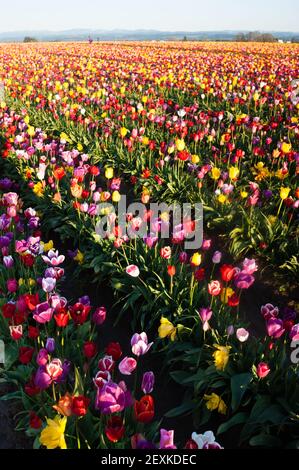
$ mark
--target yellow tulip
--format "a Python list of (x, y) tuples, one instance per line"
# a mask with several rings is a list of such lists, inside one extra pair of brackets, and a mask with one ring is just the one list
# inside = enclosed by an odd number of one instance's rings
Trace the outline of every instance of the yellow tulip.
[(106, 180), (107, 179), (112, 179), (114, 175), (114, 169), (110, 167), (108, 168), (106, 168), (105, 173)]
[(120, 195), (119, 191), (114, 191), (112, 194), (112, 200), (114, 203), (118, 203), (121, 199), (121, 193)]
[(221, 174), (221, 170), (215, 167), (213, 167), (211, 172), (211, 176), (213, 180), (218, 180), (220, 178)]
[(195, 253), (191, 258), (191, 263), (192, 265), (197, 267), (201, 265), (202, 261), (202, 255), (199, 253)]
[(218, 202), (222, 204), (225, 204), (226, 203), (228, 199), (226, 195), (222, 194), (221, 193), (218, 197)]
[(183, 139), (177, 139), (176, 142), (176, 147), (178, 151), (183, 151), (185, 148), (186, 147), (185, 142)]
[(292, 149), (292, 145), (288, 143), (284, 142), (281, 147), (282, 152), (285, 154), (286, 154), (290, 153)]
[(33, 126), (29, 126), (27, 132), (30, 137), (33, 137), (35, 134), (35, 130)]
[(193, 164), (198, 164), (200, 161), (200, 157), (196, 155), (192, 155), (191, 159)]
[(126, 135), (128, 134), (129, 130), (124, 127), (122, 127), (120, 131), (121, 138), (122, 136), (123, 138), (127, 136)]
[(280, 191), (280, 197), (283, 201), (287, 199), (291, 191), (291, 188), (286, 188), (282, 187)]
[(239, 176), (240, 172), (238, 168), (236, 167), (230, 167), (229, 172), (229, 176), (231, 180), (236, 180)]

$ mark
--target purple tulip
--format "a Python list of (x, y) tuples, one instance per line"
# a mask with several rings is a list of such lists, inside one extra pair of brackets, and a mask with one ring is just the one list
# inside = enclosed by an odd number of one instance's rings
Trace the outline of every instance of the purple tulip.
[(243, 267), (242, 272), (249, 275), (253, 275), (254, 273), (258, 271), (258, 267), (255, 260), (253, 259), (251, 260), (246, 258), (243, 262)]
[(48, 362), (49, 357), (48, 350), (43, 348), (39, 351), (37, 356), (36, 361), (39, 366), (45, 366)]
[(181, 252), (179, 256), (179, 260), (181, 264), (187, 264), (188, 262), (188, 254), (185, 252)]
[(154, 389), (155, 380), (155, 376), (153, 372), (149, 371), (151, 372), (148, 372), (144, 373), (141, 387), (144, 394), (147, 395), (152, 393)]
[(174, 445), (174, 431), (168, 431), (164, 429), (161, 429), (160, 432), (160, 443), (159, 448), (162, 449), (174, 449), (178, 448)]
[(91, 304), (91, 303), (90, 299), (88, 295), (84, 296), (80, 298), (79, 298), (78, 302), (84, 305), (86, 305), (90, 306)]
[(52, 354), (55, 350), (55, 339), (53, 338), (48, 338), (46, 344), (46, 349), (48, 352)]
[(144, 333), (138, 334), (136, 333), (132, 338), (131, 340), (132, 352), (138, 357), (146, 354), (149, 350), (153, 344), (153, 343), (148, 344), (148, 339), (147, 334), (143, 332)]
[(72, 364), (70, 361), (66, 360), (65, 360), (62, 365), (62, 374), (57, 378), (56, 383), (62, 383), (66, 381), (68, 376), (70, 373)]
[(274, 319), (278, 317), (279, 313), (279, 311), (278, 307), (275, 307), (271, 304), (266, 304), (266, 305), (261, 307), (261, 313), (265, 320), (269, 320), (274, 318)]
[(125, 393), (120, 386), (112, 382), (108, 382), (110, 383), (105, 384), (102, 389), (98, 389), (96, 399), (96, 409), (100, 410), (104, 414), (108, 414), (119, 413), (123, 411), (125, 407)]
[(152, 450), (156, 449), (155, 445), (150, 441), (142, 440), (140, 440), (137, 444), (137, 450)]
[(107, 312), (105, 307), (99, 307), (94, 313), (92, 318), (94, 323), (98, 326), (102, 325), (105, 322), (106, 318)]
[(43, 366), (37, 370), (35, 377), (35, 385), (42, 390), (45, 390), (51, 386), (52, 380), (50, 376), (47, 372), (45, 367)]
[(135, 359), (127, 357), (125, 357), (120, 363), (118, 367), (121, 374), (129, 376), (135, 371), (137, 366), (137, 362)]
[(55, 269), (51, 267), (52, 268), (47, 268), (44, 273), (44, 278), (51, 278), (55, 279), (56, 277), (56, 273)]
[(6, 267), (4, 268), (11, 269), (14, 265), (14, 261), (12, 256), (4, 256), (3, 259), (3, 265)]
[(227, 329), (227, 335), (229, 336), (233, 336), (235, 332), (235, 329), (233, 325), (230, 325)]
[(11, 189), (12, 185), (13, 184), (11, 180), (7, 178), (5, 178), (0, 180), (0, 189), (3, 191), (9, 191)]
[(33, 255), (38, 255), (40, 252), (40, 237), (29, 237), (28, 241), (27, 242), (28, 247), (30, 251)]
[(31, 217), (28, 223), (28, 226), (31, 230), (36, 229), (38, 228), (40, 221), (39, 217)]
[(11, 222), (11, 218), (6, 214), (2, 214), (0, 217), (0, 230), (6, 230), (9, 226)]
[(11, 241), (11, 240), (7, 233), (5, 236), (0, 236), (0, 249), (7, 247), (10, 245)]
[(44, 291), (44, 292), (49, 293), (53, 291), (55, 289), (56, 285), (56, 279), (54, 278), (43, 278), (42, 281), (42, 287)]
[(275, 319), (273, 318), (267, 321), (267, 332), (269, 336), (275, 339), (279, 339), (285, 332), (283, 321), (279, 319)]
[(273, 192), (270, 190), (265, 190), (263, 193), (265, 198), (267, 199), (271, 199), (273, 195)]
[(297, 314), (295, 310), (289, 307), (285, 307), (283, 311), (283, 319), (286, 321), (292, 321), (296, 320)]
[(218, 251), (216, 251), (213, 256), (212, 261), (215, 264), (220, 264), (220, 263), (222, 259), (222, 253)]
[(252, 286), (255, 281), (255, 278), (251, 275), (248, 274), (244, 272), (239, 272), (234, 278), (234, 282), (237, 288), (240, 289), (248, 289)]
[(199, 315), (203, 323), (209, 322), (212, 317), (213, 313), (213, 311), (209, 308), (203, 308), (199, 310)]
[(124, 381), (120, 381), (118, 385), (123, 390), (125, 399), (124, 403), (124, 407), (127, 408), (133, 406), (134, 401), (131, 393), (128, 389), (125, 382)]
[(206, 450), (223, 450), (223, 446), (222, 448), (221, 445), (216, 442), (212, 443), (208, 443), (204, 444), (203, 449)]

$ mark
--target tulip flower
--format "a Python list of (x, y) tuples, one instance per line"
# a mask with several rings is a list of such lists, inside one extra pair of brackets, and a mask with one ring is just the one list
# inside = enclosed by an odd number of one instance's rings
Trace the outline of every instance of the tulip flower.
[(133, 265), (126, 267), (126, 272), (130, 277), (134, 278), (138, 278), (140, 274), (140, 271), (138, 267), (134, 265)]
[(118, 367), (121, 374), (129, 376), (135, 371), (137, 366), (137, 362), (135, 359), (127, 357), (125, 357), (120, 363)]
[(153, 344), (154, 343), (148, 343), (148, 339), (147, 334), (143, 332), (144, 333), (138, 334), (134, 334), (131, 340), (132, 351), (135, 355), (139, 357), (144, 355), (149, 351)]
[(147, 395), (152, 393), (154, 388), (155, 380), (155, 376), (153, 372), (145, 372), (143, 376), (141, 388), (144, 394)]
[(174, 431), (168, 431), (164, 429), (161, 429), (160, 432), (160, 442), (159, 449), (174, 449), (178, 448), (174, 445)]
[(267, 377), (271, 371), (271, 370), (267, 364), (265, 363), (260, 363), (257, 367), (257, 374), (260, 379), (263, 379)]
[(241, 328), (236, 331), (237, 340), (238, 339), (241, 343), (245, 343), (248, 339), (250, 335), (248, 331), (246, 329), (242, 328)]

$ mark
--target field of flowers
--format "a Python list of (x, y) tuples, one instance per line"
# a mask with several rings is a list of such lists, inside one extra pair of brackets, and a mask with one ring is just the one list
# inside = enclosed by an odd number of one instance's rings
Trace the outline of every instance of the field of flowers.
[[(0, 45), (0, 79), (4, 91), (0, 108), (0, 337), (5, 343), (5, 363), (0, 380), (11, 388), (1, 400), (19, 402), (17, 429), (26, 433), (35, 448), (144, 449), (217, 449), (225, 447), (268, 447), (299, 448), (299, 321), (298, 317), (299, 99), (299, 46), (290, 44), (185, 43), (124, 43)], [(151, 203), (203, 205), (203, 240), (198, 249), (187, 249), (186, 241), (195, 233), (198, 221), (193, 212), (176, 225), (166, 211), (153, 218)], [(139, 203), (140, 213), (125, 211), (123, 227), (118, 207), (126, 195), (127, 201)], [(161, 411), (160, 402), (175, 394), (181, 397), (174, 407)], [(185, 423), (176, 439), (176, 422)], [(101, 305), (96, 304), (100, 292)]]

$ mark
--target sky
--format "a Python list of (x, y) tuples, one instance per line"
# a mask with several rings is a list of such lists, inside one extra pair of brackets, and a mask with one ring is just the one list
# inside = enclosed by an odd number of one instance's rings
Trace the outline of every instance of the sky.
[(299, 31), (299, 0), (148, 0), (143, 2), (139, 0), (52, 0), (46, 3), (39, 0), (15, 0), (11, 1), (3, 0), (0, 6), (0, 32), (35, 30), (51, 30), (55, 31), (80, 28), (87, 29), (155, 29), (167, 31), (256, 30)]

